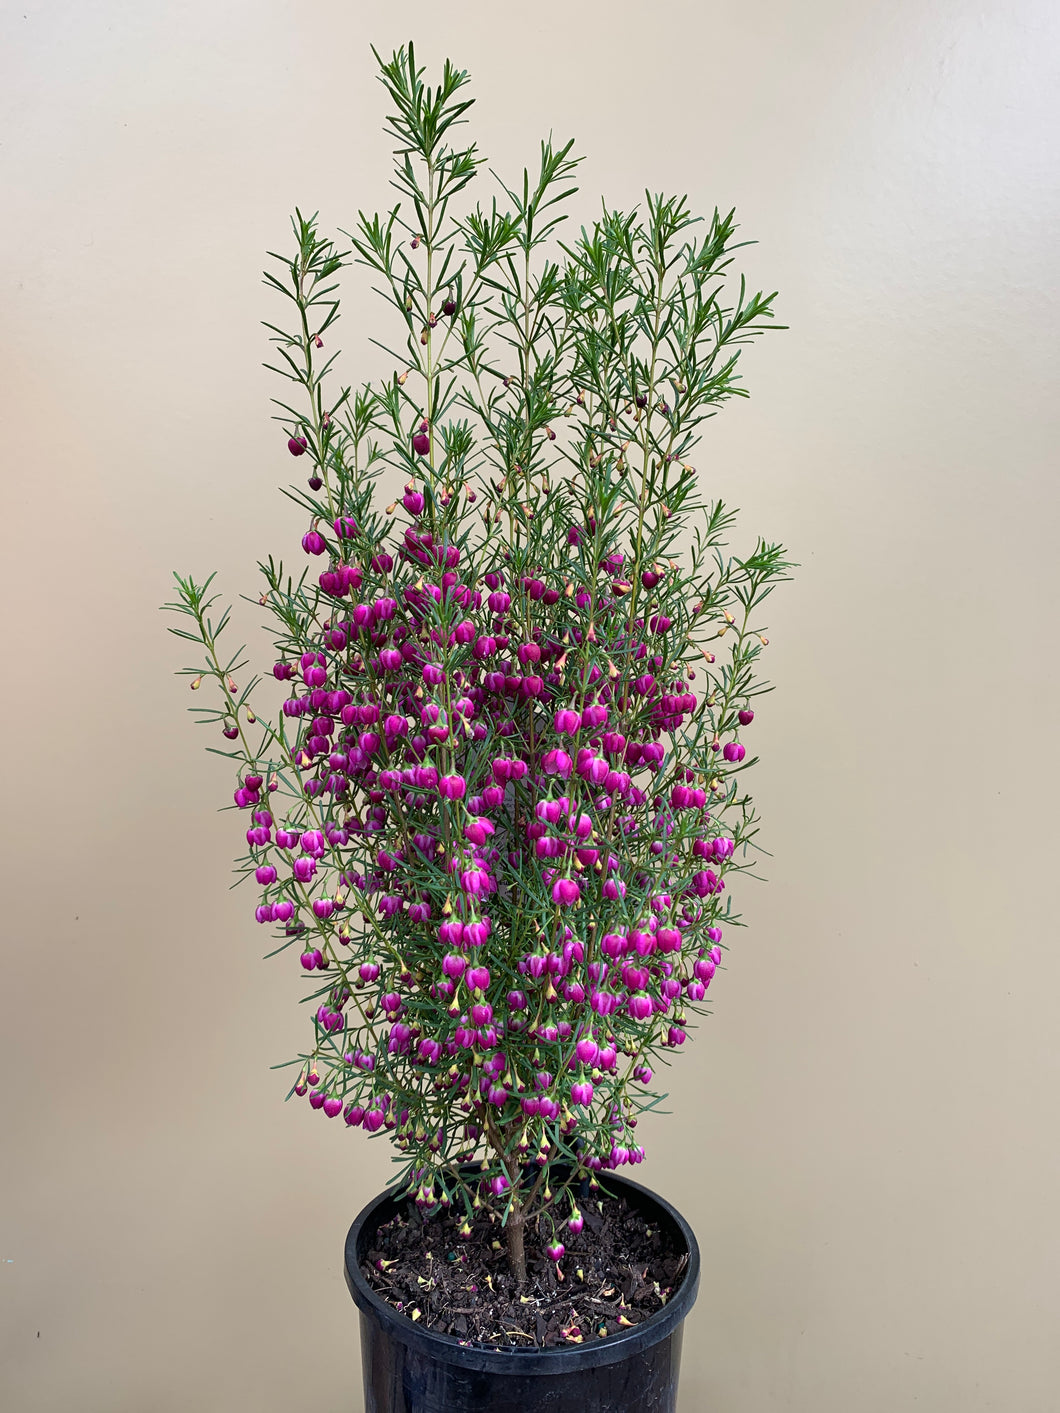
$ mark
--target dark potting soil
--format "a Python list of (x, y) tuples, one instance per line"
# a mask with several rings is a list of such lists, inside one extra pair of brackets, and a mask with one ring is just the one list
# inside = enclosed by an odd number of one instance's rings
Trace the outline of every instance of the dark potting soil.
[(558, 1264), (544, 1253), (552, 1232), (545, 1218), (540, 1233), (528, 1225), (525, 1237), (528, 1282), (520, 1292), (509, 1271), (505, 1231), (484, 1212), (476, 1214), (470, 1239), (459, 1238), (455, 1218), (443, 1213), (424, 1219), (411, 1199), (392, 1220), (378, 1228), (361, 1269), (372, 1288), (392, 1307), (431, 1330), (467, 1343), (497, 1346), (554, 1347), (606, 1338), (641, 1323), (662, 1308), (681, 1282), (688, 1254), (677, 1250), (667, 1229), (651, 1224), (620, 1197), (598, 1190), (579, 1202), (585, 1225), (578, 1237), (562, 1228), (566, 1253)]

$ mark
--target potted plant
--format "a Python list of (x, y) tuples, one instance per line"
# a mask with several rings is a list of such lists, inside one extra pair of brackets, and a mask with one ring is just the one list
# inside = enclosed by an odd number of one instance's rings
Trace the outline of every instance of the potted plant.
[[(259, 602), (272, 617), (283, 702), (267, 719), (241, 653), (226, 654), (210, 582), (177, 576), (178, 634), (203, 649), (190, 686), (213, 685), (220, 703), (193, 711), (221, 732), (237, 775), (233, 806), (245, 815), (247, 851), (237, 868), (258, 887), (257, 922), (273, 928), (311, 990), (311, 1029), (290, 1090), (327, 1118), (393, 1144), (398, 1177), (353, 1223), (346, 1246), (347, 1281), (361, 1312), (369, 1410), (673, 1409), (682, 1322), (696, 1295), (699, 1251), (687, 1223), (660, 1198), (618, 1174), (643, 1160), (637, 1120), (660, 1101), (653, 1072), (682, 1048), (725, 953), (732, 876), (748, 867), (758, 822), (744, 784), (763, 638), (758, 610), (790, 567), (781, 546), (760, 541), (744, 559), (724, 552), (733, 516), (689, 462), (705, 420), (737, 394), (740, 346), (771, 325), (773, 296), (727, 291), (736, 231), (732, 212), (697, 224), (684, 199), (648, 195), (640, 211), (609, 211), (564, 244), (557, 228), (574, 193), (572, 144), (542, 143), (538, 169), (478, 206), (463, 197), (482, 159), (455, 137), (468, 112), (467, 75), (449, 65), (429, 88), (410, 45), (379, 66), (390, 104), (400, 202), (384, 215), (360, 215), (345, 252), (296, 212), (293, 250), (265, 274), (291, 317), (268, 325), (288, 392), (277, 415), (306, 484), (287, 492), (304, 516), (298, 569), (268, 558)], [(352, 260), (366, 267), (396, 314), (392, 376), (359, 388), (331, 388), (338, 271)], [(398, 498), (384, 507), (377, 482), (397, 474)]]

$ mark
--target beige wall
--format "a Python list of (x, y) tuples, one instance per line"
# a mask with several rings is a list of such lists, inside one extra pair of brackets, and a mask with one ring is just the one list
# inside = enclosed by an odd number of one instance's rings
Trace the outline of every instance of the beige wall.
[[(367, 49), (414, 37), (431, 61), (448, 54), (474, 72), (481, 143), (511, 173), (550, 127), (585, 150), (586, 215), (599, 191), (628, 204), (648, 185), (739, 208), (752, 280), (779, 288), (788, 325), (747, 359), (753, 395), (714, 423), (698, 463), (755, 530), (786, 539), (803, 567), (796, 586), (776, 599), (768, 661), (778, 688), (754, 726), (771, 882), (741, 890), (749, 925), (716, 989), (717, 1013), (673, 1070), (674, 1119), (652, 1126), (644, 1176), (687, 1212), (705, 1249), (703, 1291), (689, 1326), (682, 1407), (688, 1413), (1053, 1412), (1058, 1392), (1058, 938), (1050, 873), (1057, 847), (1057, 8), (1053, 0), (766, 0), (744, 5), (537, 0), (531, 6), (97, 0), (0, 6), (0, 254), (5, 752), (4, 766), (0, 1404), (14, 1413), (279, 1413), (360, 1408), (356, 1322), (339, 1273), (344, 1227), (389, 1172), (386, 1151), (280, 1100), (283, 1080), (267, 1067), (297, 1051), (304, 1031), (289, 963), (267, 963), (244, 896), (227, 892), (236, 818), (213, 813), (231, 786), (185, 718), (180, 651), (156, 610), (172, 568), (218, 569), (225, 594), (255, 591), (254, 559), (296, 544), (297, 516), (274, 489), (291, 467), (270, 424), (261, 319), (273, 313), (257, 272), (297, 201), (335, 226), (387, 198), (381, 104)], [(360, 294), (341, 325), (351, 378), (372, 372)]]

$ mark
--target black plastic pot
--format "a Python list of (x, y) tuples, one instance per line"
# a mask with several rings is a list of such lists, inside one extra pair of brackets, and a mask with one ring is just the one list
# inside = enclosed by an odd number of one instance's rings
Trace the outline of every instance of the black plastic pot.
[(678, 1251), (687, 1250), (689, 1256), (681, 1284), (663, 1309), (640, 1325), (616, 1335), (560, 1349), (504, 1349), (462, 1344), (453, 1337), (426, 1330), (392, 1308), (368, 1285), (360, 1265), (378, 1227), (396, 1214), (397, 1204), (389, 1193), (377, 1198), (364, 1209), (351, 1226), (345, 1244), (345, 1281), (360, 1312), (366, 1413), (675, 1413), (683, 1323), (698, 1294), (700, 1263), (698, 1244), (690, 1227), (674, 1208), (642, 1185), (607, 1174), (607, 1187), (620, 1191), (631, 1206), (673, 1234)]

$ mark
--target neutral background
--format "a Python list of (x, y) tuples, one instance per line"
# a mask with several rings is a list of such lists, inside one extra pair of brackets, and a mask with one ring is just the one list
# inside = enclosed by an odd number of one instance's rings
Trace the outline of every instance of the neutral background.
[[(683, 1413), (1056, 1412), (1060, 1382), (1057, 857), (1057, 256), (1060, 12), (1053, 0), (756, 0), (743, 4), (544, 0), (515, 5), (256, 0), (5, 0), (0, 7), (0, 244), (4, 733), (0, 1404), (12, 1413), (281, 1413), (361, 1409), (356, 1322), (339, 1270), (345, 1225), (389, 1174), (386, 1149), (281, 1099), (287, 1077), (267, 1068), (301, 1048), (304, 1019), (288, 957), (266, 964), (247, 895), (227, 891), (243, 825), (226, 812), (230, 775), (190, 726), (182, 650), (157, 611), (173, 569), (218, 570), (225, 594), (255, 593), (257, 557), (296, 550), (302, 520), (277, 491), (293, 469), (270, 418), (262, 320), (276, 311), (258, 276), (297, 202), (335, 228), (388, 201), (382, 100), (369, 51), (413, 38), (432, 65), (448, 55), (474, 74), (476, 135), (502, 173), (516, 174), (550, 128), (586, 153), (581, 208), (637, 201), (645, 186), (740, 210), (750, 280), (780, 290), (784, 332), (747, 356), (751, 401), (727, 409), (696, 459), (711, 488), (744, 508), (744, 534), (783, 538), (803, 568), (772, 611), (768, 671), (778, 687), (753, 725), (770, 879), (740, 897), (748, 924), (715, 987), (716, 1014), (673, 1070), (673, 1118), (650, 1128), (644, 1176), (688, 1213), (704, 1246), (704, 1284), (686, 1338)], [(372, 297), (354, 276), (340, 333), (350, 380), (379, 371), (368, 344)], [(272, 662), (252, 609), (242, 608), (253, 649)]]

